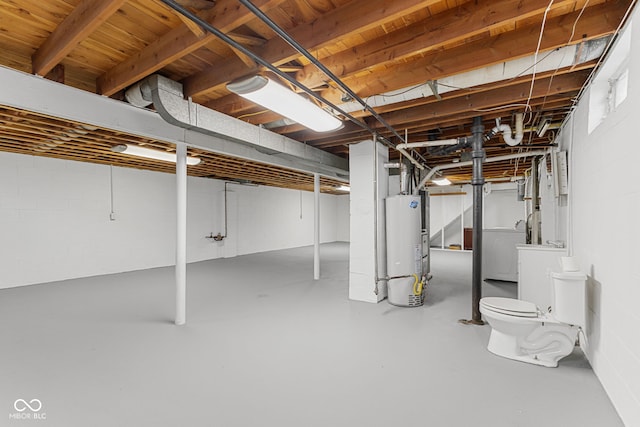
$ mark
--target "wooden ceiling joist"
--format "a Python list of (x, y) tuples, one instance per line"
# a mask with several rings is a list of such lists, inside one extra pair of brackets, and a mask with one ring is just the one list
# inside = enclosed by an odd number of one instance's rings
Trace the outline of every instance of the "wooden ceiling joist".
[[(388, 22), (402, 15), (426, 7), (436, 0), (396, 0), (392, 2), (381, 0), (355, 0), (324, 15), (315, 21), (295, 27), (289, 33), (297, 42), (311, 51), (319, 49), (341, 37)], [(193, 97), (216, 88), (224, 83), (248, 74), (253, 71), (238, 66), (236, 62), (227, 61), (221, 68), (216, 66), (185, 79), (184, 84), (185, 95)], [(275, 37), (267, 42), (261, 48), (256, 50), (258, 56), (275, 65), (282, 65), (300, 56), (289, 44), (279, 37)]]
[[(217, 39), (214, 35), (208, 33), (202, 37), (193, 33), (189, 27), (182, 25), (172, 30), (144, 49), (105, 73), (97, 79), (98, 92), (108, 96), (140, 80), (150, 74)], [(253, 14), (234, 0), (220, 0), (215, 4), (215, 16), (208, 22), (222, 32), (229, 32), (255, 18)], [(255, 0), (254, 2), (259, 8), (270, 9), (284, 0)]]
[[(433, 52), (413, 61), (371, 74), (371, 79), (364, 75), (354, 75), (343, 80), (362, 97), (366, 97), (408, 87), (422, 83), (504, 62), (509, 60), (535, 54), (541, 26), (537, 25), (516, 30), (510, 33), (480, 40), (450, 49)], [(584, 40), (599, 38), (614, 32), (629, 6), (629, 0), (615, 2), (606, 6), (595, 6), (588, 9), (580, 16), (580, 11), (548, 20), (540, 48), (542, 52), (554, 49)], [(330, 89), (322, 92), (322, 96), (333, 102), (338, 102), (343, 94), (335, 89)], [(575, 32), (581, 37), (570, 42), (569, 38), (576, 23)]]
[(57, 27), (33, 55), (32, 60), (32, 69), (34, 74), (43, 76), (47, 74), (59, 63), (82, 41), (104, 22), (124, 4), (126, 0), (83, 0), (73, 10)]
[[(374, 110), (411, 142), (434, 138), (455, 138), (469, 134), (473, 118), (481, 114), (486, 129), (493, 127), (496, 119), (513, 126), (513, 113), (527, 111), (525, 140), (517, 150), (551, 146), (557, 131), (549, 132), (543, 139), (535, 136), (535, 123), (543, 115), (552, 117), (555, 124), (565, 120), (594, 67), (600, 66), (602, 57), (561, 69), (549, 70), (548, 62), (532, 76), (530, 69), (504, 73), (501, 81), (495, 81), (499, 63), (509, 70), (515, 60), (536, 55), (539, 61), (558, 48), (580, 43), (595, 57), (613, 38), (635, 0), (443, 0), (251, 0), (254, 4), (349, 87), (349, 91), (366, 101), (372, 96), (385, 101)], [(57, 73), (47, 76), (64, 85), (122, 100), (124, 89), (156, 72), (182, 84), (184, 93), (191, 101), (330, 153), (348, 157), (349, 144), (371, 139), (370, 132), (348, 122), (337, 132), (315, 133), (298, 124), (286, 125), (279, 114), (230, 94), (225, 85), (235, 79), (267, 70), (245, 53), (237, 53), (223, 42), (158, 0), (0, 0), (0, 66), (43, 75), (57, 65)], [(131, 143), (173, 152), (174, 144), (106, 129), (79, 129), (82, 123), (0, 106), (0, 150), (173, 173), (173, 166), (111, 152), (113, 144)], [(310, 59), (295, 50), (237, 0), (175, 0), (182, 5), (265, 60), (338, 106), (348, 101), (345, 90), (319, 71)], [(262, 184), (309, 190), (313, 188), (312, 174), (196, 149), (189, 149), (190, 154), (202, 158), (202, 164), (188, 168), (190, 176), (251, 181)], [(426, 82), (461, 75), (461, 87), (435, 96), (425, 87), (421, 98), (412, 99)], [(372, 112), (362, 108), (350, 114), (395, 144), (401, 139), (375, 121)], [(419, 149), (430, 167), (455, 160), (461, 154)], [(488, 176), (511, 176), (523, 162), (487, 165)], [(485, 144), (489, 156), (511, 153), (514, 149), (505, 145), (499, 137)], [(322, 191), (333, 192), (340, 181), (322, 181)], [(450, 172), (462, 181), (471, 172), (468, 167)], [(575, 56), (569, 48), (558, 55)], [(390, 156), (395, 159), (399, 153), (391, 149)]]
[[(517, 0), (485, 0), (478, 2), (469, 2), (436, 15), (427, 22), (421, 21), (342, 52), (322, 59), (323, 64), (340, 78), (348, 77), (373, 66), (379, 67), (414, 55), (437, 50), (449, 44), (464, 40), (510, 22), (537, 14), (542, 14), (550, 2), (546, 0), (531, 0), (524, 2)], [(309, 87), (321, 86), (327, 78), (322, 71), (312, 64), (308, 64), (297, 75), (297, 80)]]

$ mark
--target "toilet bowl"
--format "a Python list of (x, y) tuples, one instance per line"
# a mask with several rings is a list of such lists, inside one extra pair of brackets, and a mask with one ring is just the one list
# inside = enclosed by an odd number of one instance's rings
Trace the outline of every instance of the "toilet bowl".
[(533, 303), (516, 299), (497, 297), (485, 297), (480, 300), (479, 308), (482, 315), (492, 328), (488, 346), (489, 351), (499, 356), (528, 363), (549, 367), (556, 367), (559, 360), (568, 355), (573, 351), (579, 331), (585, 324), (586, 307), (585, 302), (586, 276), (577, 270), (575, 258), (567, 258), (562, 261), (563, 272), (551, 274), (552, 305), (550, 312), (543, 312)]
[[(551, 314), (542, 312), (532, 303), (513, 299), (497, 297), (487, 297), (480, 300), (480, 311), (492, 329), (487, 347), (490, 352), (502, 357), (547, 367), (557, 367), (558, 361), (572, 352), (576, 342), (579, 326), (566, 324), (555, 319)], [(514, 307), (514, 302), (521, 303)]]

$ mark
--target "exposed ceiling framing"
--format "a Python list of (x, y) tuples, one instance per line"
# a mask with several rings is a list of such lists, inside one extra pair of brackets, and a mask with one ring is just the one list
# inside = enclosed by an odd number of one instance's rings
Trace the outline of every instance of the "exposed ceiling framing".
[[(514, 113), (526, 113), (524, 143), (510, 148), (497, 136), (486, 144), (488, 157), (553, 146), (553, 130), (540, 138), (535, 132), (538, 119), (548, 116), (555, 124), (562, 122), (599, 60), (577, 61), (583, 45), (616, 33), (634, 0), (252, 0), (256, 5), (362, 99), (395, 91), (407, 91), (431, 81), (431, 88), (438, 88), (439, 80), (469, 72), (483, 73), (487, 67), (530, 56), (540, 58), (564, 46), (578, 45), (574, 64), (533, 74), (525, 68), (519, 77), (485, 81), (472, 87), (451, 88), (436, 97), (429, 89), (423, 97), (375, 106), (375, 111), (409, 142), (469, 135), (473, 117), (481, 115), (488, 131), (497, 119), (512, 125)], [(266, 71), (249, 58), (157, 0), (0, 0), (0, 65), (43, 76), (83, 90), (122, 100), (125, 88), (156, 72), (183, 84), (185, 95), (197, 103), (253, 124), (262, 125), (298, 141), (346, 158), (349, 144), (371, 138), (370, 133), (348, 121), (341, 130), (328, 134), (313, 133), (297, 125), (286, 125), (278, 115), (243, 100), (225, 89), (230, 80)], [(154, 161), (127, 159), (108, 150), (114, 143), (122, 140), (173, 151), (172, 143), (85, 125), (64, 119), (6, 107), (0, 109), (0, 150), (168, 172), (173, 172), (173, 166)], [(236, 0), (182, 0), (178, 2), (263, 59), (338, 106), (343, 105), (344, 91)], [(189, 153), (205, 159), (201, 166), (189, 166), (189, 175), (251, 181), (256, 183), (306, 190), (314, 188), (312, 174), (194, 149)], [(525, 160), (486, 164), (485, 175), (488, 179), (506, 178), (521, 174), (528, 168)], [(363, 108), (351, 114), (394, 144), (402, 142)], [(458, 161), (464, 152), (442, 153), (421, 148), (418, 154), (431, 166)], [(470, 178), (470, 168), (448, 169), (453, 182), (464, 182)], [(322, 177), (323, 191), (333, 192), (339, 181)]]

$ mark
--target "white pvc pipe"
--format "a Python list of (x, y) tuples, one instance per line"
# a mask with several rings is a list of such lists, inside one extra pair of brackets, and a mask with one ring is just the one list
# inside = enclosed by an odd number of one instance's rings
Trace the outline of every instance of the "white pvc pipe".
[[(472, 161), (467, 161), (463, 162), (452, 163), (435, 166), (431, 169), (414, 190), (413, 194), (418, 195), (420, 190), (433, 175), (442, 170), (472, 165)], [(546, 150), (537, 150), (528, 152), (505, 155), (488, 158), (484, 160), (484, 163), (488, 163), (501, 161), (534, 156), (542, 156), (546, 154)]]
[(422, 164), (415, 159), (404, 149), (398, 146), (396, 146), (397, 151), (399, 152), (408, 159), (417, 167), (421, 170), (424, 170), (425, 168)]
[(439, 140), (429, 141), (418, 142), (398, 144), (396, 148), (408, 149), (425, 147), (438, 146), (455, 145), (459, 143), (459, 140), (454, 138), (454, 139)]
[(175, 278), (176, 284), (176, 306), (175, 325), (184, 325), (186, 322), (186, 238), (187, 206), (187, 180), (186, 145), (178, 143), (176, 146), (177, 161), (176, 162), (176, 212), (177, 222), (176, 255)]
[(523, 113), (517, 113), (515, 117), (515, 129), (515, 137), (512, 137), (512, 131), (509, 125), (500, 125), (493, 128), (494, 133), (502, 132), (505, 143), (510, 146), (514, 146), (519, 144), (523, 139), (524, 134), (523, 129)]
[(320, 178), (319, 174), (315, 173), (314, 176), (314, 280), (320, 280), (320, 256), (319, 251), (320, 229)]

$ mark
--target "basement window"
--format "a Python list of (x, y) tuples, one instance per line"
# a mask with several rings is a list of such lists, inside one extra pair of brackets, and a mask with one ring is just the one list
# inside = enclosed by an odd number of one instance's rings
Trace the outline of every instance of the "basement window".
[(591, 133), (604, 121), (607, 116), (618, 108), (624, 101), (627, 97), (629, 75), (628, 66), (631, 48), (631, 21), (621, 33), (598, 74), (590, 86), (589, 109), (588, 132)]
[(612, 110), (614, 110), (625, 100), (627, 96), (628, 82), (628, 78), (629, 72), (628, 67), (625, 67), (621, 74), (614, 80), (610, 81), (611, 91), (611, 98)]

